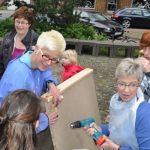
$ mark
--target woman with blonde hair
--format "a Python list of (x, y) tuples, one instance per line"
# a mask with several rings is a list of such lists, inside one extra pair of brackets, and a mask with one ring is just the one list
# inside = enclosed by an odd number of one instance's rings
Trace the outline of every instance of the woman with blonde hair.
[(62, 67), (63, 65), (62, 78), (62, 82), (68, 79), (77, 73), (83, 70), (85, 68), (77, 64), (77, 52), (75, 50), (67, 49), (69, 50), (64, 51), (62, 55), (61, 61)]
[(89, 126), (92, 128), (89, 128), (85, 131), (87, 132), (91, 135), (93, 135), (95, 131), (95, 128), (101, 132), (106, 135), (105, 142), (101, 145), (97, 146), (101, 149), (106, 150), (149, 150), (150, 148), (150, 105), (145, 101), (143, 93), (140, 87), (143, 77), (143, 67), (138, 61), (131, 58), (127, 58), (122, 60), (120, 64), (118, 66), (115, 73), (116, 85), (117, 93), (112, 96), (110, 102), (109, 109), (110, 115), (110, 119), (109, 124), (98, 126), (94, 123)]

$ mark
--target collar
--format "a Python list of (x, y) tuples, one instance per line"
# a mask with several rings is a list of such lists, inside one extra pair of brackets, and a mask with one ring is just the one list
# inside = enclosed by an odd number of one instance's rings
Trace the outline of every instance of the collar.
[(30, 57), (29, 57), (32, 52), (33, 51), (29, 51), (27, 52), (23, 55), (20, 57), (20, 61), (24, 63), (29, 67), (32, 68), (31, 61)]
[(73, 66), (75, 66), (75, 64), (70, 64), (68, 65), (61, 65), (67, 70), (69, 69)]

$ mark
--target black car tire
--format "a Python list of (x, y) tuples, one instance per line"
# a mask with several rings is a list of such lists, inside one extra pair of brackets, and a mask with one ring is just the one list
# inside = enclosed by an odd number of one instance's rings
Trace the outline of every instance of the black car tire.
[(122, 21), (122, 25), (124, 28), (128, 28), (131, 27), (131, 21), (127, 19), (126, 19)]
[(95, 28), (95, 31), (97, 35), (101, 33), (100, 32), (98, 28)]

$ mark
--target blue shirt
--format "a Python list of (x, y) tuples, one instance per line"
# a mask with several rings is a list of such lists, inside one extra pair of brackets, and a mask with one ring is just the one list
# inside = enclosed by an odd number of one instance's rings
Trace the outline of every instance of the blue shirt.
[[(18, 89), (26, 89), (31, 91), (35, 93), (36, 95), (41, 96), (44, 91), (45, 93), (46, 89), (46, 85), (47, 81), (52, 81), (56, 84), (58, 83), (56, 78), (52, 75), (52, 71), (50, 68), (45, 71), (41, 71), (37, 69), (32, 69), (31, 65), (31, 61), (29, 56), (32, 52), (30, 51), (28, 52), (19, 58), (18, 58), (14, 60), (10, 61), (0, 81), (0, 104), (2, 103), (4, 99), (9, 93), (14, 91)], [(39, 132), (47, 128), (48, 126), (48, 119), (46, 115), (44, 114), (40, 114), (40, 119), (39, 117), (40, 124), (39, 129), (36, 130)]]
[[(136, 136), (139, 147), (139, 150), (150, 150), (150, 105), (146, 102), (142, 102), (139, 106), (137, 110), (136, 120), (135, 127)], [(103, 134), (107, 135), (108, 136), (109, 136), (109, 132), (108, 125), (106, 124), (102, 124), (101, 126)], [(129, 147), (120, 147), (120, 150), (134, 150)], [(127, 132), (129, 131), (124, 131)], [(119, 132), (118, 135), (119, 137)], [(130, 138), (129, 139), (130, 141)]]

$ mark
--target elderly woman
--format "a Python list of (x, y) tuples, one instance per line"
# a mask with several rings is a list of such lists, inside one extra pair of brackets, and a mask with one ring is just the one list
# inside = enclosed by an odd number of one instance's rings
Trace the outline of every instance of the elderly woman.
[(3, 74), (9, 61), (23, 54), (28, 50), (29, 50), (31, 46), (35, 45), (37, 41), (38, 35), (35, 31), (31, 29), (32, 25), (34, 21), (34, 16), (33, 12), (30, 8), (23, 6), (16, 10), (16, 11), (13, 16), (14, 24), (14, 29), (13, 29), (5, 36), (3, 40), (2, 45), (0, 52), (0, 79)]
[(119, 64), (116, 70), (115, 76), (116, 80), (117, 93), (116, 94), (112, 96), (110, 103), (110, 120), (109, 125), (101, 125), (101, 127), (98, 127), (95, 123), (91, 124), (91, 128), (88, 129), (87, 132), (92, 135), (93, 135), (95, 128), (103, 132), (106, 136), (105, 142), (101, 145), (100, 144), (99, 148), (103, 148), (105, 150), (146, 150), (150, 149), (150, 106), (144, 99), (143, 93), (142, 92), (139, 86), (140, 86), (142, 80), (143, 74), (142, 66), (136, 61), (138, 60), (134, 60), (130, 58), (126, 58)]
[(140, 43), (140, 47), (142, 50), (140, 52), (141, 55), (142, 53), (141, 57), (138, 58), (139, 62), (143, 65), (144, 69), (144, 77), (142, 82), (141, 85), (142, 90), (144, 94), (145, 100), (149, 102), (150, 104), (150, 31), (145, 31), (147, 32), (144, 32), (141, 38)]
[[(33, 92), (38, 96), (40, 96), (47, 91), (51, 97), (52, 96), (53, 96), (55, 104), (56, 105), (57, 105), (61, 102), (62, 98), (59, 91), (56, 86), (57, 84), (57, 80), (53, 74), (52, 72), (52, 68), (59, 59), (61, 57), (61, 53), (65, 50), (66, 44), (65, 40), (61, 33), (58, 32), (58, 31), (52, 30), (51, 31), (43, 32), (39, 37), (36, 44), (34, 52), (30, 50), (20, 57), (17, 58), (9, 63), (0, 81), (0, 105), (2, 104), (4, 100), (7, 95), (15, 90), (20, 89), (25, 89), (29, 90)], [(48, 130), (49, 123), (52, 124), (56, 122), (58, 118), (58, 113), (56, 112), (51, 113), (47, 115), (43, 112), (40, 113), (39, 122), (39, 126), (37, 130), (38, 135), (43, 135), (44, 140), (39, 140), (38, 144), (39, 144), (43, 145), (38, 149), (41, 150), (45, 150), (44, 146), (48, 146), (46, 145), (51, 142), (50, 141), (44, 134), (46, 134), (45, 130)], [(43, 143), (47, 141), (49, 143)]]

